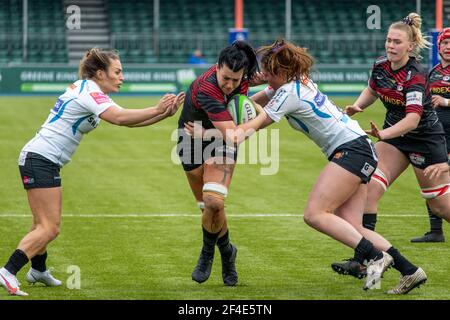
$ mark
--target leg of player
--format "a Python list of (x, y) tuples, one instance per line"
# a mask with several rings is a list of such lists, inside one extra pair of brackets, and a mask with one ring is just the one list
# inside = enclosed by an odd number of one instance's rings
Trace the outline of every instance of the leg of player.
[(414, 167), (414, 171), (418, 181), (421, 188), (421, 195), (425, 198), (433, 213), (438, 216), (444, 219), (448, 222), (450, 222), (450, 179), (449, 175), (445, 174), (440, 175), (431, 179), (425, 176), (422, 169)]
[[(0, 271), (0, 282), (11, 295), (28, 295), (20, 290), (16, 275), (29, 261), (37, 256), (37, 260), (34, 265), (45, 268), (46, 255), (43, 251), (51, 241), (55, 239), (59, 233), (59, 229), (61, 218), (61, 187), (53, 188), (37, 188), (27, 190), (28, 200), (34, 219), (35, 226), (20, 242), (17, 248), (10, 257), (6, 265)], [(31, 271), (34, 277), (33, 282), (42, 282), (48, 285), (60, 285), (61, 282), (53, 278), (49, 272), (45, 270), (41, 272), (32, 268)], [(44, 254), (39, 257), (39, 252)]]
[[(403, 171), (408, 167), (409, 163), (408, 159), (398, 149), (391, 145), (383, 142), (377, 142), (375, 145), (378, 157), (378, 166), (369, 183), (367, 188), (367, 198), (364, 210), (364, 214), (362, 220), (364, 228), (374, 231), (375, 227), (378, 203), (390, 184), (394, 182)], [(341, 274), (347, 275), (351, 275), (360, 279), (366, 276), (365, 266), (353, 258), (352, 258), (339, 262), (332, 263), (333, 270)]]
[(351, 224), (340, 217), (333, 214), (338, 208), (354, 197), (360, 197), (355, 200), (361, 206), (364, 201), (365, 192), (359, 190), (361, 183), (361, 179), (335, 163), (329, 162), (319, 176), (308, 199), (305, 211), (304, 219), (307, 224), (317, 230), (354, 249), (358, 261), (369, 261), (367, 273), (368, 275), (367, 280), (363, 288), (368, 289), (373, 288), (380, 280), (383, 274), (392, 263), (392, 257), (388, 254), (379, 250), (368, 240), (361, 235)]
[(438, 216), (435, 215), (432, 211), (427, 202), (426, 206), (428, 214), (430, 226), (430, 231), (427, 232), (422, 236), (415, 238), (411, 239), (412, 244), (413, 243), (436, 242), (445, 242), (445, 239), (443, 231), (442, 222), (442, 218)]
[[(413, 264), (400, 253), (397, 249), (392, 246), (390, 242), (377, 233), (364, 227), (361, 222), (361, 214), (364, 204), (367, 191), (367, 186), (362, 184), (356, 194), (336, 210), (335, 214), (341, 217), (350, 223), (362, 234), (364, 238), (368, 239), (378, 250), (387, 252), (393, 259), (393, 267), (401, 273), (402, 277), (396, 291), (391, 293), (406, 293), (423, 283), (426, 279), (426, 276), (423, 270)], [(355, 277), (362, 278), (361, 274), (363, 274), (362, 261), (358, 261), (358, 257), (355, 253), (355, 257), (348, 260), (353, 262), (353, 269), (349, 269)], [(335, 269), (339, 268), (333, 263), (332, 268), (339, 273), (343, 273)], [(346, 274), (351, 274), (348, 270)], [(409, 282), (405, 281), (409, 278)]]
[(203, 196), (205, 203), (205, 213), (202, 220), (203, 226), (209, 233), (217, 235), (217, 245), (221, 254), (222, 268), (222, 276), (224, 284), (228, 286), (233, 286), (237, 284), (238, 278), (235, 263), (237, 252), (237, 248), (230, 242), (226, 216), (224, 206), (224, 201), (226, 197), (233, 173), (235, 164), (231, 158), (213, 158), (205, 161), (205, 170), (204, 179)]
[[(364, 224), (365, 227), (373, 231), (375, 230), (376, 218), (378, 207), (378, 202), (384, 194), (391, 183), (392, 184), (409, 165), (409, 161), (403, 153), (393, 146), (384, 142), (380, 141), (375, 144), (376, 151), (378, 156), (378, 166), (368, 185), (368, 194), (363, 219), (373, 221), (373, 224)], [(374, 218), (366, 218), (371, 216)]]
[[(202, 225), (203, 239), (203, 244), (201, 252), (195, 268), (192, 274), (192, 279), (197, 282), (201, 283), (207, 280), (210, 275), (214, 257), (214, 250), (211, 250), (211, 242), (214, 242), (213, 247), (214, 249), (215, 242), (210, 235), (206, 231)], [(185, 171), (189, 184), (196, 200), (198, 206), (202, 213), (202, 221), (205, 207), (203, 199), (203, 187), (204, 183), (203, 179), (204, 171), (204, 164), (190, 171)]]

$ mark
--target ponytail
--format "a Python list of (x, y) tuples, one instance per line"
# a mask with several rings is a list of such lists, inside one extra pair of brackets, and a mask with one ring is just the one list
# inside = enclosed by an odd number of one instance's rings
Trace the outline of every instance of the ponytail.
[(409, 41), (410, 41), (414, 44), (414, 48), (411, 54), (414, 58), (421, 59), (420, 52), (422, 49), (429, 48), (432, 44), (426, 40), (421, 31), (422, 21), (421, 17), (416, 13), (413, 12), (408, 14), (408, 15), (400, 21), (391, 24), (390, 28), (400, 29), (406, 32), (408, 36)]
[(102, 70), (106, 71), (109, 67), (111, 63), (110, 59), (116, 60), (120, 60), (119, 56), (117, 52), (109, 51), (104, 51), (98, 48), (94, 47), (86, 52), (84, 56), (80, 62), (79, 69), (79, 75), (80, 79), (90, 79), (95, 77), (98, 70)]

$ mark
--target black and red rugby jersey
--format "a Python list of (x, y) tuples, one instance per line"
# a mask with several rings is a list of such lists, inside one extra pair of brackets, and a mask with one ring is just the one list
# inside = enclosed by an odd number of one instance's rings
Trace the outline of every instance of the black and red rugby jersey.
[(394, 125), (405, 117), (407, 113), (414, 112), (420, 115), (421, 119), (417, 128), (407, 133), (405, 136), (414, 137), (423, 134), (443, 134), (442, 126), (436, 124), (438, 120), (436, 113), (432, 107), (430, 89), (428, 84), (426, 71), (415, 58), (411, 57), (405, 66), (397, 70), (393, 70), (386, 56), (382, 56), (376, 60), (373, 66), (369, 82), (370, 88), (376, 92), (387, 110), (383, 128), (387, 128)]
[[(450, 65), (444, 68), (440, 62), (431, 70), (428, 77), (430, 89), (432, 95), (437, 95), (441, 96), (446, 99), (450, 99)], [(440, 106), (435, 108), (438, 116), (444, 128), (447, 139), (449, 139), (450, 135), (450, 107)], [(448, 149), (450, 149), (449, 142), (448, 145)]]
[(184, 123), (191, 121), (202, 121), (202, 126), (206, 129), (215, 128), (211, 121), (227, 121), (232, 120), (231, 114), (227, 111), (226, 106), (230, 98), (235, 95), (238, 94), (248, 95), (249, 87), (249, 82), (245, 79), (242, 80), (240, 85), (229, 95), (225, 95), (219, 87), (216, 74), (217, 65), (214, 65), (195, 80), (190, 86), (186, 94), (184, 105), (178, 123), (178, 128), (184, 128)]
[(450, 65), (444, 68), (440, 62), (430, 71), (428, 79), (429, 79), (429, 84), (432, 95), (438, 95), (450, 100)]

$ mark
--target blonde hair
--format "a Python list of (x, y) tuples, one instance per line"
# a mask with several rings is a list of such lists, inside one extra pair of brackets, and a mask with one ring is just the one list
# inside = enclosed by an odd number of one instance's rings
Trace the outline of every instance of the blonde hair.
[(80, 62), (79, 69), (79, 75), (81, 79), (86, 79), (95, 78), (97, 70), (102, 70), (107, 71), (111, 63), (110, 59), (120, 60), (118, 53), (115, 51), (104, 51), (95, 47), (87, 51)]
[(303, 80), (309, 77), (315, 59), (308, 53), (306, 48), (298, 47), (292, 43), (288, 42), (283, 39), (279, 39), (269, 46), (263, 46), (258, 49), (257, 53), (260, 58), (261, 64), (264, 70), (272, 74), (277, 75), (281, 73), (285, 73), (287, 82), (295, 80)]
[(427, 41), (421, 31), (422, 21), (421, 17), (417, 13), (413, 12), (407, 16), (400, 21), (391, 24), (389, 29), (393, 28), (405, 31), (408, 36), (409, 41), (413, 43), (414, 47), (413, 51), (410, 55), (418, 59), (421, 59), (420, 52), (422, 49), (429, 48), (432, 44), (428, 41)]

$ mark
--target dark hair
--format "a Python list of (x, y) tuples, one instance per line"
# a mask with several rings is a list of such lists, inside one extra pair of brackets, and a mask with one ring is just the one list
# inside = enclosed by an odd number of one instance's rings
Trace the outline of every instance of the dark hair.
[(221, 51), (219, 57), (218, 62), (218, 66), (221, 67), (225, 64), (229, 68), (234, 72), (236, 72), (244, 68), (244, 75), (248, 78), (246, 79), (251, 79), (259, 69), (256, 54), (253, 48), (247, 43), (243, 41), (236, 41)]
[(260, 47), (257, 51), (258, 56), (260, 56), (261, 62), (263, 69), (271, 74), (278, 75), (282, 72), (284, 72), (286, 76), (286, 81), (289, 82), (295, 80), (302, 80), (305, 78), (309, 78), (312, 67), (314, 63), (314, 58), (308, 53), (306, 48), (297, 47), (296, 45), (283, 39), (279, 39), (270, 45)]
[(94, 47), (86, 52), (84, 56), (80, 62), (79, 71), (79, 75), (81, 79), (87, 79), (94, 78), (98, 70), (102, 70), (107, 71), (111, 63), (109, 59), (120, 60), (118, 53), (114, 51), (104, 51), (98, 48)]

